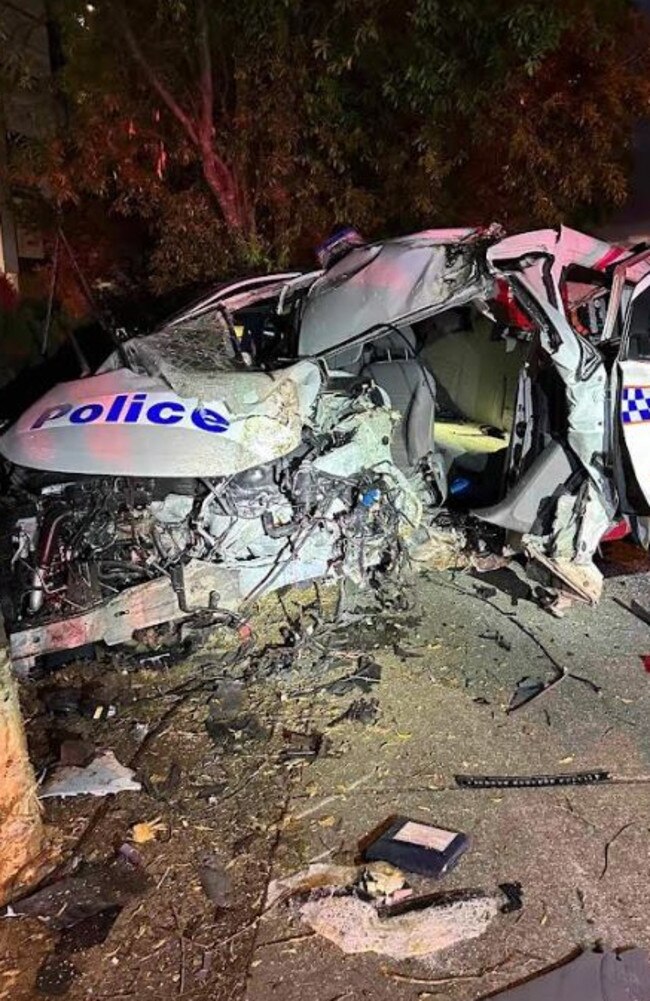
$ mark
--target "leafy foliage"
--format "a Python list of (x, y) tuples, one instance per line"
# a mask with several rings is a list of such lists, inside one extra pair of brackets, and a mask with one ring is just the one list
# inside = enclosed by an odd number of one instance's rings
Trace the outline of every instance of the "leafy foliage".
[(47, 187), (50, 202), (65, 211), (99, 201), (109, 212), (141, 221), (151, 239), (150, 280), (158, 291), (252, 267), (309, 261), (311, 247), (337, 222), (348, 221), (375, 235), (428, 225), (502, 221), (510, 226), (590, 221), (626, 198), (628, 153), (634, 123), (647, 113), (650, 102), (649, 34), (646, 19), (626, 0), (409, 0), (211, 0), (140, 0), (125, 7), (120, 0), (51, 0), (65, 61), (57, 83), (66, 100), (66, 118), (55, 139), (25, 149), (15, 165), (22, 181)]

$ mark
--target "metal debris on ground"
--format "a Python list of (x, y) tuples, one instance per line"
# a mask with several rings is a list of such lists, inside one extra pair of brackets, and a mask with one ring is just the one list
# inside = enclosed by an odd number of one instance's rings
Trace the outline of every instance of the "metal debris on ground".
[(262, 739), (267, 736), (267, 731), (251, 713), (232, 718), (222, 719), (210, 715), (205, 723), (205, 728), (208, 734), (215, 744), (225, 750), (234, 750), (245, 742)]
[(133, 866), (144, 867), (144, 859), (138, 850), (133, 847), (133, 845), (128, 842), (124, 842), (118, 850), (118, 854)]
[(242, 709), (246, 699), (245, 687), (241, 681), (232, 679), (223, 679), (218, 681), (213, 693), (210, 698), (210, 709), (212, 714), (218, 713), (222, 716), (235, 715)]
[(134, 779), (134, 771), (119, 762), (112, 751), (106, 751), (96, 757), (85, 767), (63, 765), (57, 766), (49, 778), (44, 782), (39, 791), (39, 799), (88, 795), (101, 797), (127, 791), (139, 791), (142, 785)]
[[(457, 890), (428, 892), (401, 896), (394, 894), (378, 906), (378, 912), (381, 917), (391, 918), (398, 915), (427, 908), (443, 908), (459, 902), (468, 901), (484, 897), (484, 891), (475, 889), (461, 889)], [(519, 910), (523, 907), (522, 888), (520, 883), (505, 883), (498, 886), (503, 895), (503, 899), (499, 911), (503, 914), (508, 914)]]
[(85, 685), (79, 688), (58, 686), (42, 689), (40, 693), (40, 697), (48, 713), (54, 716), (64, 716), (80, 715), (96, 721), (103, 721), (117, 716), (117, 706), (109, 700), (98, 698), (96, 693), (102, 686), (92, 685)]
[(420, 652), (406, 649), (398, 643), (394, 641), (393, 646), (393, 651), (397, 657), (402, 660), (415, 659), (419, 659), (423, 658), (424, 654)]

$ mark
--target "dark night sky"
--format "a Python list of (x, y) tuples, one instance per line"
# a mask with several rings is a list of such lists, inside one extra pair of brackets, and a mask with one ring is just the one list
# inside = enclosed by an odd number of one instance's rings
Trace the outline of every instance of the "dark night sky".
[[(650, 121), (639, 125), (635, 133), (634, 142), (634, 166), (631, 187), (631, 196), (626, 206), (618, 213), (616, 219), (612, 221), (616, 227), (635, 229), (642, 227), (645, 222), (645, 229), (650, 231)], [(650, 14), (650, 0), (637, 0), (637, 5)]]

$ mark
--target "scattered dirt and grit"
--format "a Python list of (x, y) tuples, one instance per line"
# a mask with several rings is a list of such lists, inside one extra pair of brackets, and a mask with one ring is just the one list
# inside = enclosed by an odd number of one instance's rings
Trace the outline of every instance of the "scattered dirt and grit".
[[(624, 606), (636, 601), (650, 609), (648, 565), (616, 565), (598, 610), (577, 606), (563, 619), (554, 619), (532, 602), (527, 586), (514, 572), (422, 574), (406, 590), (407, 601), (333, 627), (335, 593), (310, 590), (267, 599), (245, 629), (219, 629), (201, 651), (171, 666), (136, 667), (129, 661), (71, 664), (22, 687), (32, 759), (40, 777), (62, 758), (108, 750), (133, 770), (142, 789), (104, 798), (86, 796), (44, 800), (50, 858), (43, 887), (77, 887), (81, 880), (106, 902), (102, 915), (67, 929), (54, 917), (8, 917), (0, 922), (0, 996), (19, 1001), (44, 996), (91, 999), (172, 998), (266, 1001), (441, 998), (474, 1001), (542, 971), (584, 947), (650, 946), (647, 912), (650, 866), (650, 782), (524, 789), (460, 789), (453, 783), (456, 773), (520, 775), (605, 769), (616, 777), (643, 777), (650, 773), (650, 678), (641, 659), (650, 653), (650, 628)], [(391, 944), (383, 953), (342, 948), (341, 936), (366, 948), (376, 922), (358, 898), (315, 889), (269, 898), (269, 884), (318, 864), (355, 868), (359, 839), (395, 812), (471, 835), (471, 848), (437, 889), (480, 889), (489, 899), (502, 883), (522, 883), (524, 908), (504, 915), (483, 902), (466, 914), (467, 936), (445, 926), (441, 951)], [(522, 680), (549, 682), (559, 666), (570, 673), (559, 684), (509, 713)], [(67, 907), (54, 893), (50, 911)]]

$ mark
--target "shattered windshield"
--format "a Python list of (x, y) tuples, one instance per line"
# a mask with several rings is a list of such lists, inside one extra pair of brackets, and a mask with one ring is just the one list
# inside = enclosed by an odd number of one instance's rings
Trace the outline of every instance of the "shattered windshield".
[(239, 366), (228, 323), (222, 311), (215, 311), (193, 320), (191, 325), (166, 327), (145, 337), (136, 338), (126, 344), (125, 349), (129, 365), (134, 370), (161, 377), (181, 396), (203, 396), (202, 388), (207, 389), (212, 373), (232, 370)]
[(293, 306), (291, 301), (278, 313), (281, 294), (288, 284), (275, 282), (234, 294), (217, 301), (204, 302), (150, 334), (132, 339), (124, 346), (129, 365), (136, 371), (163, 378), (180, 396), (209, 396), (213, 388), (213, 377), (217, 373), (266, 369), (271, 361), (275, 360), (293, 329)]

